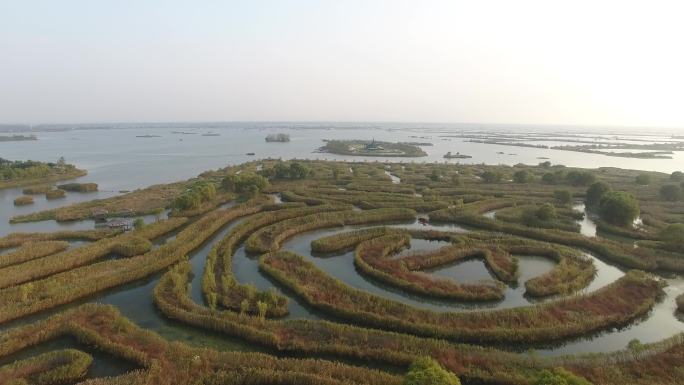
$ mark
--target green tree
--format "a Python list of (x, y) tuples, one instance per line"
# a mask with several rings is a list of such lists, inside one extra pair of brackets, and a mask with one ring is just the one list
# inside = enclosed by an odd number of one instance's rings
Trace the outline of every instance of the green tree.
[(600, 201), (599, 212), (601, 217), (608, 222), (620, 226), (631, 226), (633, 222), (638, 216), (640, 212), (638, 201), (629, 193), (620, 191), (612, 191), (604, 194)]
[(558, 190), (554, 191), (554, 196), (557, 201), (561, 204), (563, 205), (567, 205), (571, 203), (573, 199), (572, 193), (568, 190), (563, 189), (565, 190)]
[(651, 183), (651, 176), (648, 174), (639, 174), (635, 179), (636, 184), (641, 185), (647, 185)]
[(589, 172), (579, 171), (571, 171), (566, 174), (565, 178), (567, 182), (574, 186), (586, 186), (594, 183), (596, 179), (595, 175)]
[(670, 175), (670, 179), (675, 182), (684, 181), (684, 173), (681, 171), (675, 171)]
[(289, 170), (289, 174), (290, 178), (295, 179), (304, 179), (309, 176), (309, 175), (311, 171), (309, 168), (302, 164), (298, 162), (294, 162), (290, 164)]
[(681, 199), (682, 195), (682, 189), (680, 186), (673, 184), (668, 184), (662, 186), (660, 190), (660, 195), (662, 199), (669, 201), (677, 201)]
[(412, 364), (407, 374), (404, 379), (403, 385), (460, 385), (460, 381), (456, 375), (444, 369), (434, 360), (428, 357), (423, 357), (415, 360)]
[(500, 172), (492, 171), (485, 171), (485, 172), (481, 174), (481, 178), (487, 183), (496, 183), (500, 182), (503, 176)]
[(248, 172), (237, 175), (234, 174), (226, 176), (222, 181), (222, 187), (229, 191), (234, 191), (240, 193), (245, 193), (248, 195), (254, 195), (264, 189), (269, 184), (268, 179), (261, 175)]
[(549, 172), (542, 175), (542, 182), (546, 184), (557, 184), (559, 180), (559, 175), (556, 173), (553, 173)]
[(284, 179), (289, 178), (290, 174), (290, 168), (286, 163), (282, 162), (278, 162), (274, 167), (275, 174), (275, 178), (278, 179)]
[(526, 170), (522, 170), (515, 172), (513, 175), (513, 180), (517, 183), (526, 183), (530, 181), (532, 177), (532, 175)]
[(611, 187), (607, 184), (603, 182), (599, 181), (594, 183), (587, 189), (585, 198), (585, 202), (587, 206), (599, 206), (601, 199), (605, 193), (611, 191)]

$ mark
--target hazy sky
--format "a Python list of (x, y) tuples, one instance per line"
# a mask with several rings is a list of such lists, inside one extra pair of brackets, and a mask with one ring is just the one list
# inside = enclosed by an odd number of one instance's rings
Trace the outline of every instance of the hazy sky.
[(273, 120), (398, 121), (584, 124), (684, 127), (684, 1), (520, 1), (276, 0), (270, 1), (0, 0), (0, 123)]

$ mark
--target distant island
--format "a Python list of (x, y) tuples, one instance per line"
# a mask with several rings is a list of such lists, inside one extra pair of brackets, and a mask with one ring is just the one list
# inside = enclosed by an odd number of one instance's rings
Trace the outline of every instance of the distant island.
[(289, 142), (291, 137), (287, 134), (280, 133), (278, 134), (270, 134), (266, 136), (265, 141), (268, 142)]
[(136, 135), (137, 138), (151, 138), (162, 137), (159, 135), (152, 135), (146, 134), (148, 135)]
[(458, 151), (456, 154), (452, 154), (451, 150), (450, 152), (449, 150), (443, 157), (447, 159), (463, 159), (472, 158), (472, 156), (461, 154)]
[(382, 142), (373, 140), (372, 141), (352, 140), (326, 140), (326, 145), (316, 150), (319, 152), (346, 155), (369, 156), (398, 157), (418, 157), (427, 156), (427, 153), (420, 148), (414, 145), (399, 143)]
[(0, 142), (19, 141), (33, 141), (38, 140), (36, 136), (34, 135), (13, 135), (9, 136), (0, 136)]

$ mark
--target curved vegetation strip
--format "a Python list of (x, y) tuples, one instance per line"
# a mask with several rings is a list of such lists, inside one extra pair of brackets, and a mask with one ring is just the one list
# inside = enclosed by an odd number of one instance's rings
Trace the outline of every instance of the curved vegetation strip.
[(278, 252), (265, 255), (260, 259), (260, 268), (279, 282), (295, 292), (309, 304), (330, 314), (354, 322), (380, 328), (426, 336), (476, 342), (528, 342), (556, 340), (581, 335), (606, 328), (624, 325), (635, 318), (648, 312), (662, 294), (661, 284), (644, 274), (633, 270), (619, 280), (589, 295), (573, 297), (532, 307), (467, 313), (437, 313), (433, 311), (419, 309), (354, 289), (341, 282), (330, 277), (299, 255), (289, 252)]

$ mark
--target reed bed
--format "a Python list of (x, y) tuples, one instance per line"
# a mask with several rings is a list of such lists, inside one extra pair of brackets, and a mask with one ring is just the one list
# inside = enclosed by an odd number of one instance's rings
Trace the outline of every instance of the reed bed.
[(489, 251), (482, 249), (464, 249), (458, 246), (447, 246), (435, 252), (400, 258), (388, 258), (394, 253), (410, 245), (410, 237), (407, 233), (399, 235), (387, 235), (361, 242), (356, 248), (354, 262), (358, 271), (385, 283), (413, 293), (434, 297), (460, 300), (465, 301), (488, 301), (499, 300), (503, 298), (505, 285), (499, 282), (493, 281), (487, 283), (471, 284), (462, 284), (449, 279), (435, 278), (417, 271), (471, 258), (481, 258), (486, 261), (492, 259), (486, 255)]
[(260, 269), (279, 282), (295, 292), (310, 305), (334, 316), (364, 325), (425, 336), (475, 342), (533, 342), (557, 340), (577, 336), (602, 329), (624, 325), (649, 311), (663, 294), (660, 283), (637, 271), (632, 271), (617, 281), (591, 294), (572, 297), (529, 307), (466, 313), (441, 313), (420, 309), (354, 289), (341, 282), (330, 277), (299, 255), (289, 252), (277, 252), (260, 257)]
[(294, 218), (279, 222), (254, 232), (247, 240), (245, 244), (247, 252), (261, 253), (278, 250), (282, 242), (295, 235), (312, 230), (349, 225), (411, 220), (415, 218), (416, 212), (410, 209), (392, 208), (390, 209), (380, 209), (357, 212), (353, 211), (348, 211), (336, 213), (320, 213)]
[[(233, 352), (220, 352), (215, 350), (194, 348), (178, 343), (169, 342), (154, 333), (141, 329), (123, 317), (111, 306), (88, 304), (35, 323), (13, 329), (1, 336), (0, 357), (9, 355), (29, 346), (33, 346), (62, 335), (70, 335), (87, 344), (140, 365), (143, 369), (121, 377), (129, 383), (152, 383), (190, 385), (228, 378), (240, 380), (232, 384), (300, 384), (303, 379), (312, 384), (401, 385), (401, 377), (374, 370), (321, 360), (281, 358), (259, 353)], [(41, 375), (55, 372), (60, 369), (59, 363), (48, 362)], [(76, 368), (76, 363), (84, 359), (70, 352), (74, 357), (71, 367)], [(250, 377), (242, 377), (247, 372)]]
[(133, 256), (137, 252), (144, 253), (150, 249), (151, 245), (148, 239), (153, 239), (176, 229), (186, 222), (187, 218), (173, 218), (151, 224), (133, 232), (123, 234), (110, 238), (104, 238), (77, 248), (35, 259), (31, 259), (25, 262), (5, 267), (0, 270), (0, 289), (47, 277), (54, 274), (71, 270), (94, 262), (112, 253), (116, 253), (125, 256)]
[(0, 269), (11, 265), (25, 262), (31, 260), (48, 256), (65, 250), (69, 247), (69, 243), (65, 241), (31, 241), (24, 243), (15, 251), (8, 253), (0, 254)]
[(248, 217), (242, 222), (237, 225), (219, 242), (214, 246), (208, 254), (202, 281), (203, 292), (206, 300), (210, 303), (220, 303), (223, 307), (256, 315), (259, 311), (257, 303), (261, 302), (267, 304), (266, 316), (271, 317), (283, 316), (287, 314), (287, 298), (272, 292), (260, 292), (251, 286), (240, 284), (234, 276), (232, 270), (232, 257), (238, 245), (259, 229), (284, 220), (317, 213), (336, 212), (350, 209), (346, 205), (323, 205), (308, 207), (287, 208), (287, 206), (282, 206), (280, 210), (273, 211), (271, 206), (262, 205), (255, 208), (255, 212), (266, 210), (265, 212)]
[(0, 367), (0, 383), (5, 384), (13, 384), (17, 385), (22, 384), (49, 385), (57, 383), (67, 383), (74, 382), (84, 377), (93, 360), (91, 356), (78, 350), (70, 349), (65, 349), (41, 354), (33, 357), (17, 361), (11, 364)]

